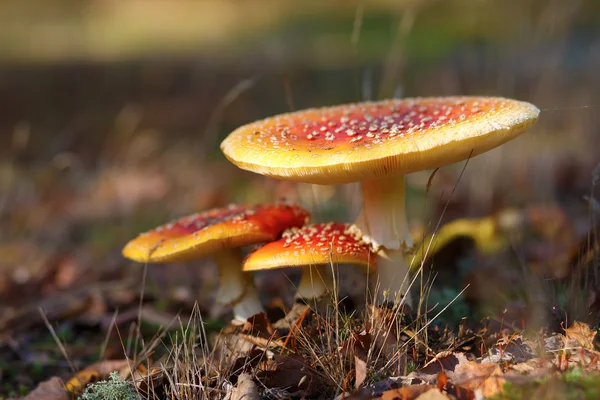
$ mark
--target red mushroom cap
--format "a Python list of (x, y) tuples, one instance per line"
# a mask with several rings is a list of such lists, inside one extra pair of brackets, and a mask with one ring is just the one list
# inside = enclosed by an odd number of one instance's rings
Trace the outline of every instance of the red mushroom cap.
[(149, 231), (140, 235), (125, 246), (122, 253), (127, 258), (141, 262), (182, 262), (196, 259), (225, 248), (232, 248), (274, 240), (278, 238), (286, 228), (303, 226), (309, 220), (310, 214), (301, 207), (290, 205), (279, 204), (275, 205), (261, 205), (255, 206), (233, 205), (223, 208), (212, 209), (204, 212), (187, 216)]
[(276, 116), (242, 126), (230, 134), (221, 144), (221, 148), (228, 159), (239, 167), (257, 173), (278, 178), (314, 184), (340, 184), (381, 178), (435, 168), (463, 160), (490, 150), (516, 137), (535, 123), (540, 112), (533, 104), (504, 98), (486, 97), (436, 97), (398, 99), (342, 105), (315, 109), (309, 109)]
[(285, 231), (281, 239), (267, 244), (249, 255), (244, 264), (244, 271), (264, 270), (295, 266), (310, 266), (326, 264), (331, 262), (355, 264), (369, 266), (373, 266), (375, 255), (371, 254), (369, 246), (356, 233), (349, 224), (333, 223), (308, 225), (298, 228), (292, 228)]

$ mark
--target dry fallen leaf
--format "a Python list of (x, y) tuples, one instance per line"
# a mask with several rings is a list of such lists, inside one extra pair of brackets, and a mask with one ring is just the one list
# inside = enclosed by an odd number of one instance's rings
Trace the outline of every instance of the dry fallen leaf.
[(254, 315), (247, 319), (242, 328), (241, 332), (245, 334), (263, 337), (263, 338), (270, 339), (278, 338), (279, 337), (277, 333), (274, 329), (267, 317), (266, 313), (259, 313)]
[(259, 400), (260, 398), (259, 393), (257, 387), (250, 374), (244, 373), (238, 377), (238, 381), (236, 386), (232, 389), (230, 400)]
[(571, 326), (565, 330), (565, 335), (567, 339), (567, 347), (582, 347), (590, 350), (594, 349), (594, 339), (596, 335), (596, 331), (591, 329), (587, 324), (580, 322), (574, 322)]
[(484, 397), (490, 397), (502, 392), (503, 387), (507, 380), (503, 376), (504, 374), (500, 368), (501, 367), (497, 367), (492, 373), (483, 383), (480, 388)]
[(451, 398), (445, 394), (437, 389), (431, 389), (426, 392), (418, 396), (416, 400), (447, 400)]
[(535, 364), (533, 365), (529, 363), (525, 362), (523, 362), (515, 364), (510, 365), (510, 369), (517, 372), (521, 374), (529, 374), (541, 368), (537, 365), (539, 362), (539, 360), (535, 360)]
[(156, 388), (161, 386), (165, 379), (165, 372), (164, 368), (160, 367), (152, 367), (148, 371), (141, 363), (133, 373), (129, 379), (134, 382), (138, 392), (143, 395), (147, 395), (152, 392), (152, 388)]
[(410, 385), (397, 389), (389, 390), (382, 393), (381, 400), (414, 400), (423, 394), (434, 388), (430, 385)]
[(65, 383), (64, 388), (70, 392), (82, 392), (86, 385), (107, 378), (112, 371), (120, 371), (125, 368), (129, 368), (128, 360), (105, 360), (92, 364), (79, 372)]
[[(368, 338), (373, 348), (371, 352), (377, 358), (381, 358), (395, 361), (389, 366), (396, 374), (400, 374), (405, 370), (406, 362), (406, 349), (401, 346), (404, 335), (412, 338), (415, 334), (406, 329), (399, 332), (402, 317), (405, 310), (391, 309), (381, 306), (373, 308), (373, 314), (367, 322), (365, 331), (369, 334)], [(364, 347), (368, 349), (369, 345)]]
[(479, 363), (472, 361), (470, 361), (457, 366), (453, 373), (447, 373), (453, 383), (467, 389), (475, 390), (481, 388), (489, 377), (499, 368), (497, 364), (489, 363)]
[(343, 343), (339, 350), (342, 353), (349, 357), (353, 358), (354, 362), (355, 378), (355, 388), (359, 389), (367, 378), (368, 368), (367, 363), (369, 347), (371, 346), (371, 335), (367, 333), (362, 333), (360, 334), (353, 332), (351, 336)]
[(364, 381), (366, 380), (368, 371), (366, 359), (366, 354), (354, 354), (355, 372), (355, 387), (356, 389), (360, 388)]
[(70, 400), (70, 396), (65, 389), (65, 387), (61, 379), (57, 377), (54, 377), (46, 381), (42, 382), (31, 392), (23, 398), (15, 399), (16, 400)]
[(296, 355), (283, 356), (277, 354), (270, 360), (265, 360), (260, 364), (256, 375), (267, 388), (275, 388), (284, 389), (289, 392), (300, 397), (311, 397), (316, 394), (320, 380), (318, 375), (303, 357)]
[(230, 367), (231, 374), (229, 378), (230, 381), (235, 381), (236, 377), (243, 373), (251, 371), (254, 368), (260, 363), (267, 357), (264, 351), (256, 349), (252, 349), (242, 356), (236, 358), (231, 368)]
[(458, 353), (447, 351), (438, 354), (421, 369), (411, 372), (407, 377), (411, 379), (417, 379), (420, 381), (431, 384), (436, 383), (439, 372), (444, 372), (450, 380), (454, 379), (456, 369), (461, 365), (468, 362), (466, 355), (462, 353)]
[(531, 346), (524, 342), (521, 337), (514, 337), (504, 337), (497, 342), (494, 346), (490, 348), (488, 355), (481, 360), (481, 363), (498, 363), (502, 361), (507, 361), (511, 363), (521, 363), (529, 360), (535, 358), (535, 354)]

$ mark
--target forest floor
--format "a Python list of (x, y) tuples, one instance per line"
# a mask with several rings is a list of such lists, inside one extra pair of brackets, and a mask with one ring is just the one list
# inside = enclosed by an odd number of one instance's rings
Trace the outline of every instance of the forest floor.
[[(423, 259), (413, 291), (418, 301), (412, 308), (402, 305), (370, 306), (363, 273), (344, 266), (336, 272), (340, 293), (309, 305), (293, 301), (293, 288), (299, 271), (271, 272), (257, 275), (257, 285), (269, 306), (267, 314), (259, 314), (244, 325), (231, 325), (229, 310), (214, 303), (215, 275), (211, 264), (149, 266), (125, 262), (118, 253), (131, 227), (109, 226), (81, 233), (78, 222), (62, 228), (71, 246), (58, 246), (55, 237), (31, 242), (22, 241), (2, 244), (4, 272), (0, 277), (0, 290), (4, 299), (0, 320), (0, 393), (11, 398), (26, 394), (26, 399), (67, 399), (81, 395), (84, 399), (125, 398), (335, 398), (366, 399), (492, 398), (497, 399), (538, 398), (597, 398), (600, 354), (596, 336), (600, 305), (596, 276), (599, 269), (593, 223), (589, 230), (577, 230), (573, 219), (559, 206), (539, 205), (510, 210), (514, 221), (508, 226), (497, 213), (491, 221), (496, 225), (491, 236), (481, 237), (480, 231), (452, 233), (453, 219), (437, 229), (429, 254)], [(424, 235), (425, 227), (414, 223), (413, 234)], [(595, 217), (581, 213), (581, 226)], [(473, 222), (489, 221), (489, 217), (468, 219)], [(591, 200), (591, 213), (597, 212), (595, 200)], [(14, 260), (29, 260), (20, 266)], [(591, 186), (599, 182), (594, 175)]]

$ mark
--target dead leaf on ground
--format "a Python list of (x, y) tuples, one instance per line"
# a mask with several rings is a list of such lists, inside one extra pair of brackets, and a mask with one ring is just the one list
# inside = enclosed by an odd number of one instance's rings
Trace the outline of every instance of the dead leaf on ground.
[(260, 364), (256, 375), (267, 388), (279, 388), (284, 389), (295, 396), (304, 397), (311, 397), (316, 394), (320, 384), (320, 379), (318, 375), (303, 357), (296, 355), (285, 356), (276, 354), (273, 359), (265, 360)]
[(231, 368), (231, 375), (229, 379), (231, 381), (235, 381), (238, 376), (251, 370), (267, 357), (264, 351), (256, 349), (251, 349), (247, 354), (242, 357), (237, 357), (234, 362)]
[[(365, 331), (369, 334), (369, 339), (374, 347), (371, 352), (376, 360), (381, 358), (395, 361), (390, 366), (397, 374), (401, 374), (405, 370), (406, 360), (406, 349), (402, 349), (402, 344), (407, 340), (405, 336), (414, 337), (414, 333), (406, 329), (399, 332), (400, 326), (402, 326), (401, 320), (407, 308), (401, 309), (392, 309), (381, 306), (373, 308), (373, 313), (371, 317), (366, 323), (366, 327)], [(369, 345), (364, 347), (368, 349)]]
[(381, 400), (414, 400), (423, 394), (434, 388), (430, 385), (410, 385), (398, 389), (394, 389), (383, 392), (381, 396)]
[(511, 337), (509, 338), (503, 338), (498, 341), (495, 346), (490, 349), (488, 355), (481, 360), (481, 363), (498, 363), (502, 361), (507, 361), (513, 363), (522, 363), (534, 358), (535, 356), (533, 349), (519, 337)]
[(454, 384), (459, 385), (465, 388), (473, 390), (479, 389), (492, 374), (497, 373), (498, 365), (491, 363), (479, 363), (474, 361), (470, 361), (457, 366), (454, 372), (448, 374), (449, 377)]
[(346, 357), (353, 359), (354, 363), (355, 381), (354, 385), (356, 389), (359, 389), (367, 378), (368, 368), (367, 362), (368, 360), (368, 352), (371, 345), (371, 335), (365, 332), (359, 333), (353, 332), (349, 338), (343, 342), (338, 351)]
[(149, 394), (152, 390), (152, 388), (156, 388), (161, 386), (165, 379), (165, 369), (157, 367), (152, 367), (148, 371), (141, 363), (136, 370), (132, 373), (131, 379), (135, 384), (138, 390), (142, 394)]
[(359, 389), (366, 379), (368, 374), (367, 361), (366, 353), (359, 353), (354, 355), (355, 373), (355, 388)]
[(574, 322), (571, 326), (565, 330), (565, 335), (567, 339), (567, 343), (566, 343), (568, 347), (582, 347), (590, 350), (594, 349), (594, 340), (596, 335), (596, 331), (591, 329), (587, 324), (580, 322)]
[(242, 328), (241, 332), (245, 334), (259, 336), (267, 339), (278, 338), (279, 336), (269, 320), (266, 313), (263, 312), (256, 314), (247, 319)]
[(416, 400), (447, 400), (451, 398), (444, 393), (437, 389), (431, 389), (426, 392), (418, 396)]
[(111, 372), (116, 371), (121, 372), (125, 368), (129, 369), (129, 364), (127, 360), (105, 360), (92, 364), (79, 372), (65, 383), (64, 388), (70, 392), (82, 392), (86, 385), (105, 379), (109, 376)]
[[(487, 380), (495, 371), (498, 365), (489, 363), (483, 364), (473, 361), (469, 361), (466, 354), (447, 351), (440, 353), (423, 368), (412, 372), (407, 377), (413, 383), (426, 383), (430, 385), (442, 385), (447, 392), (460, 399), (470, 399), (474, 398), (474, 391), (480, 389), (485, 386)], [(488, 385), (491, 389), (493, 383), (500, 379), (499, 376), (488, 382)]]
[(66, 390), (62, 380), (58, 377), (54, 377), (46, 381), (42, 382), (31, 392), (27, 396), (14, 400), (70, 400), (70, 397)]
[(416, 371), (411, 372), (407, 378), (419, 380), (414, 383), (423, 382), (431, 384), (436, 382), (439, 373), (443, 372), (451, 379), (453, 379), (455, 371), (458, 367), (460, 365), (468, 362), (467, 356), (463, 353), (459, 353), (447, 351), (438, 354), (422, 368)]
[(487, 397), (495, 396), (497, 394), (501, 393), (506, 380), (502, 371), (500, 367), (496, 367), (496, 368), (488, 378), (484, 380), (482, 384), (479, 388), (484, 396)]
[(223, 331), (229, 338), (225, 340), (230, 342), (236, 338), (239, 340), (258, 347), (262, 349), (271, 349), (277, 347), (285, 347), (285, 343), (280, 338), (279, 332), (273, 326), (265, 313), (259, 313), (252, 316), (243, 324), (241, 328), (237, 326), (231, 327), (229, 332)]
[(232, 390), (230, 400), (260, 400), (258, 389), (250, 374), (244, 373), (238, 377), (238, 381), (236, 386)]
[(535, 364), (533, 363), (528, 363), (526, 362), (514, 364), (510, 365), (510, 370), (522, 374), (529, 374), (541, 368), (537, 365), (539, 365), (539, 360), (534, 360)]

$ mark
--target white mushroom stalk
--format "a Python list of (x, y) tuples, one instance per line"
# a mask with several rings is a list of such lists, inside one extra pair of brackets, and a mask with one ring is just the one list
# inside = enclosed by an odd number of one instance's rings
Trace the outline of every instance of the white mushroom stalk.
[(213, 258), (217, 267), (219, 280), (219, 290), (216, 296), (216, 301), (220, 304), (232, 307), (234, 320), (244, 322), (250, 317), (264, 311), (252, 278), (252, 274), (242, 272), (241, 267), (243, 259), (240, 249), (224, 249), (213, 254)]
[(304, 271), (302, 271), (301, 279), (298, 285), (295, 297), (298, 301), (300, 299), (306, 302), (323, 298), (333, 292), (333, 283), (327, 271), (327, 266), (321, 265), (306, 267)]
[(408, 274), (409, 270), (406, 259), (408, 249), (412, 248), (412, 240), (408, 228), (405, 209), (405, 184), (404, 175), (394, 177), (362, 182), (363, 202), (362, 210), (355, 224), (362, 234), (364, 240), (370, 244), (378, 255), (377, 268), (371, 281), (371, 287), (375, 290), (377, 302), (390, 302), (397, 303), (403, 298), (408, 305), (411, 301), (408, 291), (410, 282)]

